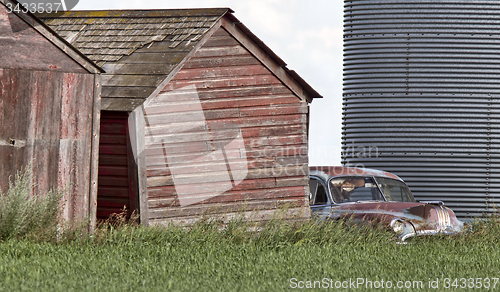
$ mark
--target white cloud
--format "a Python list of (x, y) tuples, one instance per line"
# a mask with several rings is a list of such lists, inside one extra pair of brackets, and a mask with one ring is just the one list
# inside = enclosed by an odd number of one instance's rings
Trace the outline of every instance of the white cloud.
[(329, 50), (334, 49), (338, 50), (342, 50), (343, 42), (343, 31), (342, 27), (326, 26), (314, 29), (300, 30), (296, 33), (296, 43), (299, 48), (304, 48), (308, 44), (314, 43), (315, 44), (320, 44), (322, 48), (321, 49)]
[(236, 15), (239, 19), (240, 16), (251, 23), (253, 28), (265, 33), (270, 36), (280, 38), (291, 33), (291, 27), (294, 19), (293, 6), (293, 1), (279, 0), (256, 0), (252, 1), (246, 1), (241, 10), (236, 11)]

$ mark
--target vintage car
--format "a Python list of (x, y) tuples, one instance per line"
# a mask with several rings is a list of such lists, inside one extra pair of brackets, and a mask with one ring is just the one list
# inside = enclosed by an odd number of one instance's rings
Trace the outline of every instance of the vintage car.
[(310, 204), (312, 216), (321, 219), (338, 219), (351, 220), (355, 222), (374, 222), (386, 224), (395, 232), (398, 239), (404, 241), (409, 238), (418, 235), (445, 234), (452, 234), (460, 232), (464, 229), (464, 223), (457, 219), (453, 211), (445, 206), (442, 201), (426, 201), (416, 202), (410, 190), (403, 180), (394, 174), (378, 170), (360, 168), (319, 166), (321, 167), (310, 167)]

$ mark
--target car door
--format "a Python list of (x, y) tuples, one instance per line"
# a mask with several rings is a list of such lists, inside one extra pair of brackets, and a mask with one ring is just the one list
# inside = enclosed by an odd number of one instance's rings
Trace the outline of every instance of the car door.
[(327, 190), (326, 183), (321, 178), (314, 176), (310, 176), (310, 203), (311, 213), (312, 217), (316, 217), (325, 218), (330, 214), (332, 202)]

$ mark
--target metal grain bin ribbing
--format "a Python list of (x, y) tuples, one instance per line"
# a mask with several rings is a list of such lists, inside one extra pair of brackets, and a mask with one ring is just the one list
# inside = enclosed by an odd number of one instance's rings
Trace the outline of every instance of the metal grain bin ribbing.
[(345, 2), (344, 27), (343, 163), (386, 170), (400, 175), (409, 185), (418, 200), (442, 200), (461, 217), (477, 216), (482, 213), (496, 211), (500, 198), (500, 1), (426, 1), (354, 0)]

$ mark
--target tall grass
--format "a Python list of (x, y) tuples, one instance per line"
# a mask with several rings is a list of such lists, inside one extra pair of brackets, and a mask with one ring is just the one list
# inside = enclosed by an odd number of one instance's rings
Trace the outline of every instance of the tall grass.
[(32, 173), (29, 166), (24, 169), (17, 172), (13, 180), (11, 179), (6, 193), (0, 192), (0, 240), (6, 240), (14, 238), (23, 238), (29, 236), (33, 236), (45, 240), (49, 240), (55, 238), (60, 221), (61, 216), (63, 192), (55, 191), (57, 190), (50, 191), (46, 194), (31, 194), (35, 185), (32, 178)]
[[(206, 218), (189, 227), (171, 225), (146, 227), (117, 220), (100, 225), (93, 234), (54, 243), (34, 242), (28, 239), (19, 240), (13, 239), (0, 243), (0, 291), (221, 291), (281, 291), (290, 289), (290, 279), (320, 281), (325, 278), (342, 281), (359, 278), (390, 281), (423, 281), (426, 285), (429, 280), (440, 279), (440, 284), (446, 278), (475, 278), (497, 277), (500, 258), (498, 247), (500, 239), (500, 219), (496, 216), (475, 222), (472, 231), (454, 236), (420, 237), (405, 245), (397, 244), (389, 230), (353, 227), (340, 222), (316, 222), (312, 221), (292, 222), (273, 220), (256, 229), (253, 223), (237, 218), (224, 225), (216, 218)], [(420, 291), (450, 291), (442, 286), (438, 289), (423, 289)], [(359, 291), (371, 291), (361, 287)]]
[[(405, 245), (397, 244), (391, 231), (379, 226), (357, 227), (342, 222), (288, 221), (278, 217), (262, 225), (246, 221), (240, 216), (225, 224), (218, 217), (207, 217), (188, 227), (171, 225), (146, 227), (118, 216), (98, 226), (92, 235), (80, 230), (58, 231), (62, 193), (54, 192), (41, 196), (30, 196), (32, 185), (30, 172), (24, 171), (18, 173), (5, 194), (0, 195), (0, 291), (253, 291), (281, 291), (290, 289), (291, 278), (303, 281), (320, 281), (325, 278), (340, 281), (361, 278), (390, 281), (421, 281), (426, 285), (431, 280), (439, 279), (440, 283), (446, 278), (497, 278), (500, 261), (500, 216), (496, 215), (473, 222), (472, 231), (453, 236), (418, 237)], [(420, 289), (424, 291), (450, 291), (441, 285), (438, 289)], [(53, 237), (62, 234), (56, 242)], [(362, 287), (359, 291), (371, 291)]]

